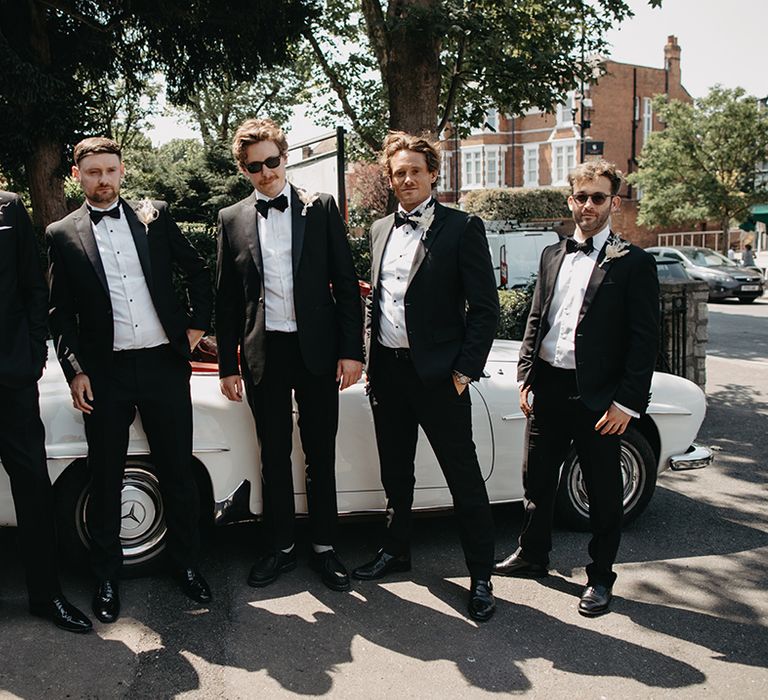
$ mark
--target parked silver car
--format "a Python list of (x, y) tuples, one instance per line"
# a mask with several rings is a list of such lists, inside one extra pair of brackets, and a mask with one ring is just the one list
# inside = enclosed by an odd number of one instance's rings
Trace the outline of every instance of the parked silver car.
[(741, 303), (750, 303), (764, 294), (764, 285), (761, 273), (751, 268), (743, 268), (717, 251), (708, 248), (691, 246), (677, 247), (666, 247), (658, 246), (645, 249), (657, 258), (675, 260), (681, 264), (691, 278), (707, 282), (709, 286), (709, 300), (717, 300), (735, 297)]

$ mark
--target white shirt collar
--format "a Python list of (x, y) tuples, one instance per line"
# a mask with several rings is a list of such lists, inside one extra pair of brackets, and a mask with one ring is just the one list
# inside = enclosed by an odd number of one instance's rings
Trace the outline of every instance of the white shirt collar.
[(404, 209), (401, 204), (398, 204), (398, 211), (404, 214), (408, 213), (410, 214), (414, 214), (418, 213), (424, 209), (427, 203), (432, 200), (432, 195), (431, 195), (416, 207), (409, 212)]
[[(598, 233), (592, 236), (593, 247), (596, 252), (599, 252), (605, 244), (611, 232), (609, 221), (604, 228)], [(578, 227), (577, 227), (574, 233), (574, 239), (578, 242), (585, 242), (586, 238)]]

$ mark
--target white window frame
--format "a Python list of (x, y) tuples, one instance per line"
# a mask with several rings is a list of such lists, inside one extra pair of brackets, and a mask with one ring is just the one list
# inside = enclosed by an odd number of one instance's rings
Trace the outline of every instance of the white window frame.
[(500, 147), (497, 145), (485, 145), (483, 152), (483, 183), (486, 188), (497, 188), (501, 187), (500, 168)]
[(573, 108), (575, 104), (575, 95), (574, 91), (569, 91), (565, 102), (557, 105), (556, 112), (556, 119), (557, 127), (572, 127), (574, 122), (573, 113)]
[(483, 185), (483, 146), (472, 146), (470, 147), (461, 147), (461, 153), (462, 157), (461, 164), (461, 181), (462, 189), (480, 189)]
[[(571, 140), (556, 140), (551, 142), (552, 153), (551, 160), (552, 185), (559, 186), (566, 185), (569, 172), (576, 166), (576, 139)], [(562, 152), (562, 167), (558, 167), (558, 160), (560, 152)]]
[(454, 154), (453, 151), (442, 151), (441, 156), (441, 162), (438, 183), (438, 192), (448, 192), (453, 191), (451, 184), (453, 173), (452, 167)]
[(653, 131), (653, 115), (652, 98), (644, 97), (643, 100), (643, 137), (645, 142), (649, 136)]
[[(523, 144), (523, 187), (539, 187), (539, 143), (534, 144)], [(529, 168), (529, 161), (532, 161), (534, 165), (533, 171), (533, 175), (530, 175), (531, 171)]]

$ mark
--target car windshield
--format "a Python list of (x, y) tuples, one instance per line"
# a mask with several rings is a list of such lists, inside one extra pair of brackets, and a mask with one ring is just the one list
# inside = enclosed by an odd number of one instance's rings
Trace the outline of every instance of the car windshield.
[(681, 251), (693, 264), (704, 267), (737, 266), (735, 262), (730, 260), (725, 256), (711, 249), (705, 248), (682, 248)]

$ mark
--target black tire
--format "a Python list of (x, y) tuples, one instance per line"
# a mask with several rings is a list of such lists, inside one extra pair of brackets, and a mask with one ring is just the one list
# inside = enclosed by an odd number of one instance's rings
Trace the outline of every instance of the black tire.
[(758, 297), (754, 296), (741, 296), (743, 297), (738, 297), (738, 302), (741, 304), (750, 304), (754, 302)]
[[(621, 445), (621, 463), (624, 485), (624, 525), (630, 523), (642, 513), (648, 504), (655, 489), (657, 473), (657, 460), (649, 443), (639, 430), (630, 426), (622, 436)], [(590, 530), (588, 499), (575, 450), (572, 448), (563, 465), (555, 506), (557, 521), (570, 529), (585, 531)]]
[[(155, 468), (148, 459), (129, 457), (126, 461), (122, 495), (123, 502), (121, 538), (123, 549), (123, 576), (139, 576), (156, 569), (162, 558), (166, 543), (167, 530), (164, 518), (164, 507)], [(66, 561), (80, 564), (87, 563), (89, 545), (88, 522), (88, 492), (89, 474), (85, 460), (79, 460), (70, 466), (55, 483), (57, 520), (59, 544)]]

